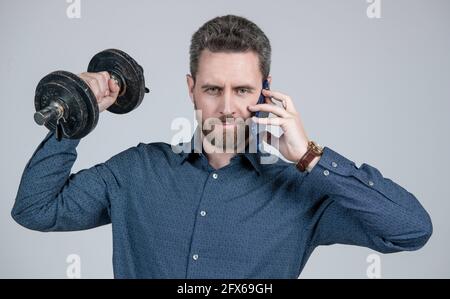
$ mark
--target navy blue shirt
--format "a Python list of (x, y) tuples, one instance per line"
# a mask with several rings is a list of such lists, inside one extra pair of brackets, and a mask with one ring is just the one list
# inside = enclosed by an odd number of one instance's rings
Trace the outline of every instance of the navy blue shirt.
[[(228, 165), (216, 170), (209, 163), (204, 153), (174, 151), (171, 145), (163, 142), (140, 143), (91, 168), (70, 173), (77, 156), (76, 148), (80, 140), (64, 139), (59, 143), (50, 131), (32, 156), (24, 170), (12, 213), (16, 222), (27, 228), (44, 232), (84, 230), (111, 223), (113, 236), (113, 265), (115, 278), (297, 278), (314, 249), (318, 246), (338, 243), (365, 246), (383, 253), (420, 249), (432, 235), (432, 224), (429, 216), (414, 195), (381, 174), (377, 169), (365, 163), (358, 167), (350, 160), (327, 147), (317, 165), (309, 172), (300, 172), (294, 165), (281, 159), (271, 164), (261, 163), (262, 153), (240, 153), (233, 157)], [(190, 143), (176, 145), (193, 149), (193, 138)]]

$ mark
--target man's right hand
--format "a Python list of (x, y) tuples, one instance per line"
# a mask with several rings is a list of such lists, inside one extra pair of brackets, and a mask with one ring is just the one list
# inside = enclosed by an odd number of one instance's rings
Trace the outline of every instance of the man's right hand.
[(99, 112), (103, 112), (116, 101), (120, 88), (116, 81), (111, 78), (108, 72), (104, 71), (102, 72), (94, 73), (88, 72), (84, 72), (78, 75), (82, 79), (88, 84), (95, 96), (99, 107)]

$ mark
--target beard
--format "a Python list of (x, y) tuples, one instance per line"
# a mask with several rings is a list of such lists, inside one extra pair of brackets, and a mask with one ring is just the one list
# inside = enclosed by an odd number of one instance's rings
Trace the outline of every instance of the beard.
[[(215, 148), (216, 152), (236, 153), (240, 152), (244, 152), (249, 140), (249, 126), (242, 120), (228, 119), (228, 120), (237, 125), (225, 128), (222, 124), (223, 122), (212, 124), (208, 124), (208, 120), (204, 121), (204, 126), (202, 126), (202, 132), (207, 142), (208, 142)], [(209, 127), (213, 127), (210, 130)]]
[[(249, 145), (250, 131), (250, 127), (248, 123), (251, 119), (236, 118), (231, 114), (223, 115), (216, 118), (208, 118), (204, 120), (201, 113), (201, 109), (199, 110), (194, 99), (194, 109), (195, 107), (197, 121), (201, 121), (201, 132), (206, 142), (212, 145), (215, 152), (228, 153), (236, 153), (245, 152)], [(226, 121), (236, 125), (228, 127), (223, 126)], [(200, 114), (196, 113), (200, 112)]]

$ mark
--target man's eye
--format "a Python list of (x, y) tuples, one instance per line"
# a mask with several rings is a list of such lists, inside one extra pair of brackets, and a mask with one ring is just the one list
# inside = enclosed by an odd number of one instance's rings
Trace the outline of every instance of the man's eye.
[(205, 90), (208, 94), (212, 95), (216, 95), (219, 94), (220, 90), (219, 89), (215, 87), (210, 87), (212, 88), (208, 88)]
[(238, 90), (238, 94), (240, 95), (244, 95), (250, 92), (249, 91), (249, 90), (245, 88), (241, 88), (239, 89)]

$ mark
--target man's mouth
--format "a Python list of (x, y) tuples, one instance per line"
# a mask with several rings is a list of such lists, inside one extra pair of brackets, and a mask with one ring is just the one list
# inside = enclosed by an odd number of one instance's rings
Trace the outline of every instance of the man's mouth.
[(236, 123), (235, 122), (231, 122), (225, 121), (227, 122), (221, 122), (222, 126), (225, 128), (232, 128), (236, 126)]

